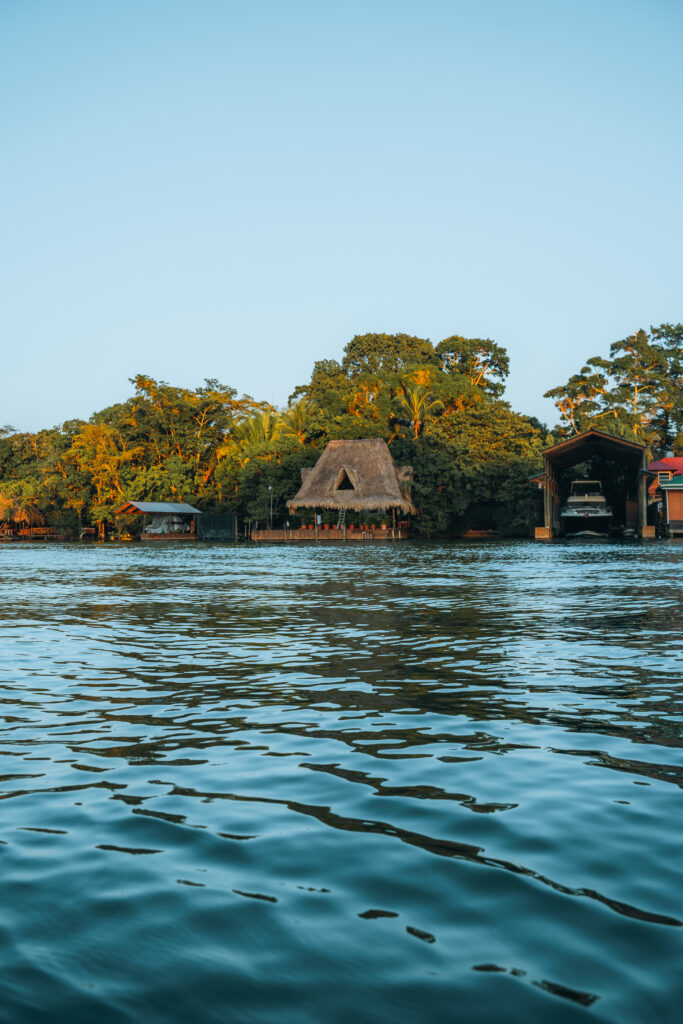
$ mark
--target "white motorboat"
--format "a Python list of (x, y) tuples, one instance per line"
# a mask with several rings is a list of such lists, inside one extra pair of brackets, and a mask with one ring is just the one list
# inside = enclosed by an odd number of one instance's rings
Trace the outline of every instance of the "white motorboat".
[(612, 509), (608, 506), (602, 491), (601, 481), (591, 480), (575, 480), (572, 484), (570, 496), (561, 511), (561, 520), (563, 532), (567, 534), (576, 534), (580, 532), (589, 532), (593, 535), (608, 535), (612, 517)]

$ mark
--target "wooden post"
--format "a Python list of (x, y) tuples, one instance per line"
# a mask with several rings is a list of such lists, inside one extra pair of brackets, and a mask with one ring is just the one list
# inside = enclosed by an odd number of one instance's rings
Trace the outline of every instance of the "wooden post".
[(540, 540), (547, 540), (552, 539), (553, 535), (554, 516), (553, 473), (552, 468), (548, 460), (544, 457), (543, 491), (544, 523), (542, 527), (536, 526), (534, 530), (535, 539)]
[(554, 467), (551, 467), (551, 478), (552, 482), (551, 486), (552, 502), (552, 520), (551, 524), (554, 536), (561, 532), (561, 526), (560, 503), (559, 491), (558, 474)]
[(642, 455), (641, 464), (641, 468), (638, 478), (638, 533), (641, 537), (645, 536), (646, 532), (645, 528), (647, 524), (647, 476), (646, 472), (648, 463), (647, 454), (644, 450)]
[(670, 511), (668, 493), (668, 489), (664, 489), (664, 513), (666, 529), (666, 536), (671, 538), (671, 533), (669, 525), (670, 521)]

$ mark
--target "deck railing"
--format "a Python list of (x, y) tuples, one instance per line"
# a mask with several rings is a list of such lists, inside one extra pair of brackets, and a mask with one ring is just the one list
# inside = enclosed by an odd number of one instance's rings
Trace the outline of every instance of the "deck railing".
[(310, 542), (314, 541), (325, 542), (345, 542), (349, 541), (364, 542), (380, 542), (404, 540), (408, 539), (408, 530), (404, 527), (368, 528), (369, 529), (347, 527), (343, 528), (317, 526), (319, 527), (284, 528), (280, 529), (252, 530), (250, 540), (257, 541), (282, 542)]

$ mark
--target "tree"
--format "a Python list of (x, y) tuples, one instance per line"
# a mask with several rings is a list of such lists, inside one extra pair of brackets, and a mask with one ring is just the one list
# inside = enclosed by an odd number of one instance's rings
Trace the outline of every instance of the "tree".
[(611, 344), (609, 358), (592, 356), (579, 373), (572, 376), (566, 384), (550, 389), (545, 396), (553, 399), (569, 432), (579, 432), (593, 427), (646, 444), (661, 454), (667, 451), (683, 425), (683, 325), (662, 324), (651, 328), (649, 333), (641, 329), (626, 338)]
[(311, 401), (304, 396), (280, 414), (277, 430), (279, 437), (295, 437), (303, 445), (309, 438), (313, 416), (315, 411)]
[(39, 494), (36, 487), (27, 481), (13, 483), (6, 487), (0, 497), (0, 521), (15, 523), (26, 523), (29, 527), (42, 524), (45, 520), (39, 509)]
[(509, 373), (509, 358), (505, 349), (489, 339), (470, 339), (459, 336), (452, 336), (445, 339), (435, 347), (441, 368), (447, 373), (465, 375), (473, 388), (480, 388), (493, 397), (499, 397), (504, 393), (506, 379)]
[(562, 419), (569, 429), (570, 434), (579, 433), (592, 427), (606, 428), (600, 421), (605, 417), (615, 417), (615, 411), (611, 406), (608, 379), (604, 374), (591, 373), (592, 366), (585, 365), (579, 373), (572, 376), (566, 384), (549, 390), (543, 396), (554, 401)]
[(650, 329), (651, 338), (662, 354), (666, 364), (666, 368), (659, 393), (659, 411), (655, 424), (658, 434), (660, 452), (665, 452), (674, 447), (679, 454), (683, 449), (683, 362), (683, 325), (665, 323)]
[(413, 436), (416, 440), (428, 421), (434, 417), (437, 413), (443, 410), (443, 402), (432, 394), (426, 386), (413, 383), (407, 383), (399, 390), (395, 400), (396, 409), (399, 416), (406, 417), (413, 432)]
[(233, 436), (241, 444), (253, 444), (273, 441), (276, 437), (280, 428), (280, 421), (274, 409), (268, 408), (245, 419), (233, 430)]
[(350, 378), (366, 376), (385, 379), (389, 376), (399, 374), (412, 366), (431, 363), (436, 365), (437, 361), (433, 347), (428, 340), (407, 335), (367, 334), (354, 337), (346, 346), (341, 364), (342, 371)]
[(105, 532), (105, 523), (111, 517), (114, 507), (125, 499), (123, 484), (123, 469), (132, 461), (136, 453), (134, 449), (127, 449), (125, 441), (118, 430), (108, 425), (97, 423), (86, 424), (74, 437), (70, 448), (63, 461), (72, 464), (80, 474), (88, 479), (94, 491), (91, 513), (102, 537)]
[(657, 415), (657, 406), (665, 386), (666, 360), (662, 351), (657, 345), (653, 345), (647, 333), (642, 328), (629, 337), (610, 345), (610, 362), (597, 359), (589, 360), (591, 364), (604, 368), (615, 382), (613, 404), (623, 412), (636, 440), (648, 440), (648, 428)]

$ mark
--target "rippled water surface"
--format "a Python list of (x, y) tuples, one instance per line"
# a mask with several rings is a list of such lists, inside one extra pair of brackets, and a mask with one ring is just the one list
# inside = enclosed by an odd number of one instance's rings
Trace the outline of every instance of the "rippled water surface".
[(324, 547), (20, 546), (0, 548), (0, 1021), (201, 1022), (547, 1021), (677, 1022), (683, 1005), (683, 773), (681, 681), (683, 674), (683, 547), (670, 543), (520, 543)]

